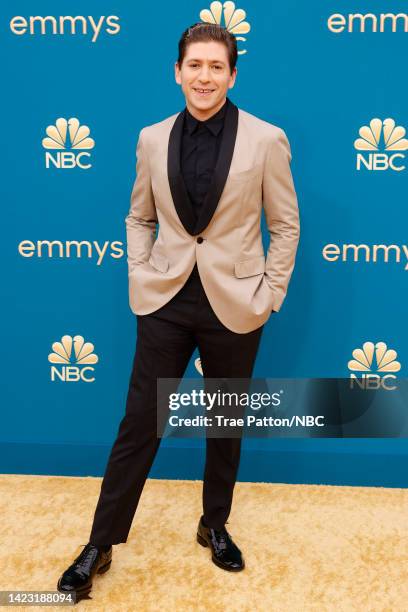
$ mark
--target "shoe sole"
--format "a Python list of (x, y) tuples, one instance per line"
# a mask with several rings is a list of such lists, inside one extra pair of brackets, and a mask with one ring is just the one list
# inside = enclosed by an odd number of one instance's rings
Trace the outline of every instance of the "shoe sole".
[[(238, 568), (233, 568), (226, 566), (221, 563), (215, 558), (212, 555), (211, 559), (212, 558), (213, 563), (222, 569), (232, 572), (237, 572), (242, 571), (245, 567), (245, 563), (243, 563), (242, 567)], [(206, 540), (201, 536), (197, 532), (197, 542), (204, 547), (209, 547), (209, 546)]]
[[(81, 588), (74, 590), (68, 590), (60, 589), (58, 584), (57, 586), (57, 590), (62, 593), (66, 594), (75, 593), (76, 597), (76, 603), (78, 603), (81, 599), (85, 597), (91, 592), (92, 588), (92, 584), (85, 588)], [(107, 572), (110, 568), (112, 560), (109, 561), (109, 562), (102, 566), (97, 570), (96, 574), (103, 574)]]

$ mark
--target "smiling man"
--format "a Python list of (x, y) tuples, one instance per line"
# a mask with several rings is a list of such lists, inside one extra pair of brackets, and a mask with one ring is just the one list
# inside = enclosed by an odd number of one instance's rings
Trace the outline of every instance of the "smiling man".
[[(283, 130), (235, 106), (226, 95), (236, 80), (237, 47), (235, 37), (221, 26), (199, 23), (188, 28), (181, 36), (174, 77), (184, 93), (186, 107), (180, 112), (141, 130), (137, 147), (136, 178), (132, 192), (130, 209), (126, 219), (130, 306), (137, 319), (137, 341), (124, 416), (108, 460), (88, 544), (60, 578), (57, 589), (79, 596), (91, 590), (93, 577), (110, 569), (112, 545), (126, 542), (143, 487), (160, 443), (157, 433), (157, 380), (161, 378), (181, 379), (194, 352), (198, 347), (204, 378), (250, 379), (264, 324), (272, 312), (279, 310), (284, 300), (294, 265), (299, 236), (299, 220), (297, 200), (290, 168), (291, 155), (289, 143)], [(199, 520), (196, 538), (201, 545), (210, 549), (212, 561), (222, 569), (235, 572), (243, 570), (245, 565), (242, 553), (225, 528), (230, 512), (240, 457), (241, 438), (207, 438), (202, 502), (203, 513)], [(263, 207), (271, 240), (265, 260), (260, 224)]]
[(218, 112), (226, 103), (226, 94), (228, 89), (234, 86), (237, 70), (235, 66), (231, 72), (227, 48), (215, 40), (205, 40), (201, 42), (198, 41), (191, 45), (186, 46), (184, 60), (176, 62), (175, 69), (176, 82), (181, 85), (186, 100), (187, 112), (192, 113), (197, 120), (204, 122)]

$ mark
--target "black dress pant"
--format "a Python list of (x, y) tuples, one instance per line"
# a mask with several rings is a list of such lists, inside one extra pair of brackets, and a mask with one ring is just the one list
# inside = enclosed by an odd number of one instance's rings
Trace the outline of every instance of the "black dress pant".
[[(216, 316), (207, 298), (196, 265), (189, 278), (177, 294), (162, 307), (150, 314), (137, 316), (137, 340), (126, 405), (126, 412), (119, 426), (118, 434), (111, 451), (102, 483), (89, 540), (94, 545), (125, 544), (145, 482), (161, 441), (157, 434), (157, 378), (182, 378), (194, 351), (198, 346), (204, 377), (209, 378), (227, 377), (251, 378), (263, 326), (245, 334), (235, 333), (224, 326)], [(205, 524), (219, 529), (226, 523), (230, 512), (241, 452), (241, 438), (212, 438), (206, 437), (206, 458), (203, 488), (203, 512)]]

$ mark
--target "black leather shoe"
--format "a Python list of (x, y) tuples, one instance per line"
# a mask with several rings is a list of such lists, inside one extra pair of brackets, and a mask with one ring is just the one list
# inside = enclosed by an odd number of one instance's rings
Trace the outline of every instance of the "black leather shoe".
[(58, 581), (57, 590), (63, 593), (76, 593), (76, 601), (88, 595), (92, 588), (92, 579), (96, 573), (102, 574), (109, 570), (112, 558), (112, 545), (107, 552), (98, 549), (98, 547), (88, 543), (68, 568), (62, 575)]
[(220, 530), (215, 529), (205, 526), (202, 521), (203, 517), (201, 517), (198, 525), (197, 538), (198, 543), (205, 547), (210, 547), (212, 552), (212, 561), (219, 567), (228, 571), (240, 571), (244, 569), (245, 565), (241, 552), (232, 540), (225, 527)]

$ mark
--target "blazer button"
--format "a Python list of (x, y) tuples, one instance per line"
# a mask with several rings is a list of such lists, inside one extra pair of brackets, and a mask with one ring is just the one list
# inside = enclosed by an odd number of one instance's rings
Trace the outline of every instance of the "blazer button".
[(199, 243), (202, 243), (204, 239), (200, 236), (197, 238), (197, 242)]

